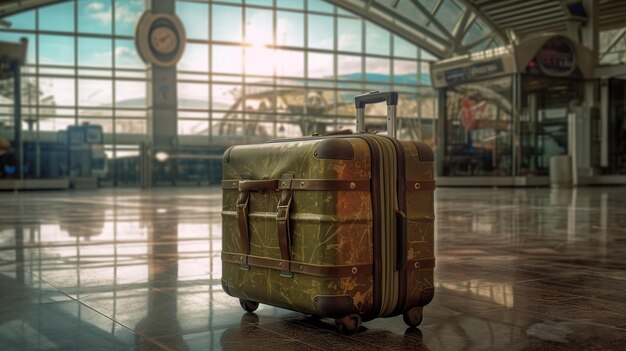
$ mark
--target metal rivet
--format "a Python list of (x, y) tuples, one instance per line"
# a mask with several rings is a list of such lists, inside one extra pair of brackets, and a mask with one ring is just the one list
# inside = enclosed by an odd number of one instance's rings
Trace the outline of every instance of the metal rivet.
[(284, 181), (282, 181), (281, 184), (282, 187), (285, 187), (286, 186), (286, 182)]
[(239, 257), (239, 260), (242, 261), (243, 261), (243, 257)]
[(418, 261), (416, 261), (414, 265), (415, 268), (419, 268), (420, 266), (420, 262)]
[(282, 261), (281, 263), (280, 261), (278, 264), (279, 267), (282, 267), (283, 265)]
[(356, 274), (358, 270), (357, 267), (352, 267), (352, 270), (351, 270), (353, 274)]
[(300, 182), (300, 187), (304, 187), (305, 186), (305, 182), (303, 181)]
[(353, 182), (351, 182), (349, 186), (351, 188), (349, 189), (354, 189), (356, 188), (356, 184)]
[(416, 182), (414, 186), (416, 190), (419, 190), (421, 186), (422, 185), (418, 182)]
[(302, 266), (301, 264), (299, 267), (300, 270), (303, 270), (304, 268), (303, 264)]

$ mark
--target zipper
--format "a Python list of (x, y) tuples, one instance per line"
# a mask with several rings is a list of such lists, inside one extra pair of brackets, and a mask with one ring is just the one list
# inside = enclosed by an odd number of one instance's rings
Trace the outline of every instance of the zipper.
[[(400, 220), (406, 220), (407, 216), (406, 187), (406, 164), (405, 151), (401, 142), (394, 138), (386, 137), (394, 144), (397, 156), (397, 192), (398, 208), (401, 213), (404, 214), (404, 218), (395, 214), (393, 217), (396, 221), (396, 233), (401, 234), (400, 232), (403, 228), (402, 223), (397, 222)], [(403, 313), (406, 307), (408, 278), (406, 263), (407, 249), (406, 237), (402, 235), (398, 235), (397, 239), (396, 256), (396, 267), (399, 276), (398, 285), (398, 291), (399, 295), (397, 305), (391, 316), (395, 316)]]

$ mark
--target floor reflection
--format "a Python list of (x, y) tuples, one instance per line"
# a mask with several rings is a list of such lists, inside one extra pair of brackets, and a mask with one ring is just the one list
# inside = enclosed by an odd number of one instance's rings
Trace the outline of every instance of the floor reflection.
[(102, 190), (97, 192), (1, 194), (0, 210), (0, 350), (46, 349), (231, 350), (386, 349), (445, 350), (525, 348), (574, 349), (579, 348), (624, 349), (626, 340), (626, 188), (545, 189), (437, 189), (437, 240), (436, 297), (425, 310), (425, 319), (419, 330), (408, 330), (399, 317), (366, 322), (358, 334), (348, 337), (338, 334), (332, 320), (318, 320), (294, 312), (263, 305), (253, 315), (242, 312), (237, 300), (224, 294), (220, 286), (221, 263), (221, 197), (219, 189)]
[(157, 209), (149, 216), (152, 220), (148, 222), (148, 243), (153, 243), (148, 248), (147, 264), (148, 268), (148, 292), (146, 316), (136, 324), (134, 330), (138, 335), (136, 339), (136, 350), (150, 350), (153, 346), (152, 340), (164, 336), (171, 336), (162, 346), (172, 349), (181, 350), (189, 350), (182, 337), (182, 329), (178, 317), (178, 242), (179, 238), (178, 231), (178, 211), (168, 214), (166, 210)]

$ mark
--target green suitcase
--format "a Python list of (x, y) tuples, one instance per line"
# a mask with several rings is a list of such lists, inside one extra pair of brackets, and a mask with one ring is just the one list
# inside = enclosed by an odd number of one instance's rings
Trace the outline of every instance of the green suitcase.
[(433, 299), (434, 239), (434, 158), (432, 149), (424, 143), (400, 141), (394, 138), (364, 132), (364, 109), (366, 104), (386, 101), (388, 108), (388, 134), (395, 136), (397, 92), (374, 92), (355, 97), (358, 134), (344, 133), (295, 139), (274, 140), (263, 144), (230, 147), (224, 154), (223, 191), (222, 286), (226, 293), (239, 299), (244, 311), (252, 312), (263, 303), (317, 316), (334, 318), (341, 331), (351, 333), (358, 329), (363, 320), (401, 315), (409, 326), (414, 327), (422, 322), (422, 308)]

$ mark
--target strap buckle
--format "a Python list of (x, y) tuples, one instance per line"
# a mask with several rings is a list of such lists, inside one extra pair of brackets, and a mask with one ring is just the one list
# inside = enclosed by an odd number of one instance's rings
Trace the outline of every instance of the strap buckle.
[(277, 214), (276, 219), (279, 221), (287, 221), (289, 217), (289, 213), (290, 203), (292, 201), (288, 201), (290, 202), (286, 205), (278, 205), (277, 210)]
[(247, 255), (249, 253), (250, 239), (248, 217), (250, 196), (248, 192), (240, 192), (236, 205), (236, 210), (238, 223), (238, 227), (240, 236), (242, 253)]

